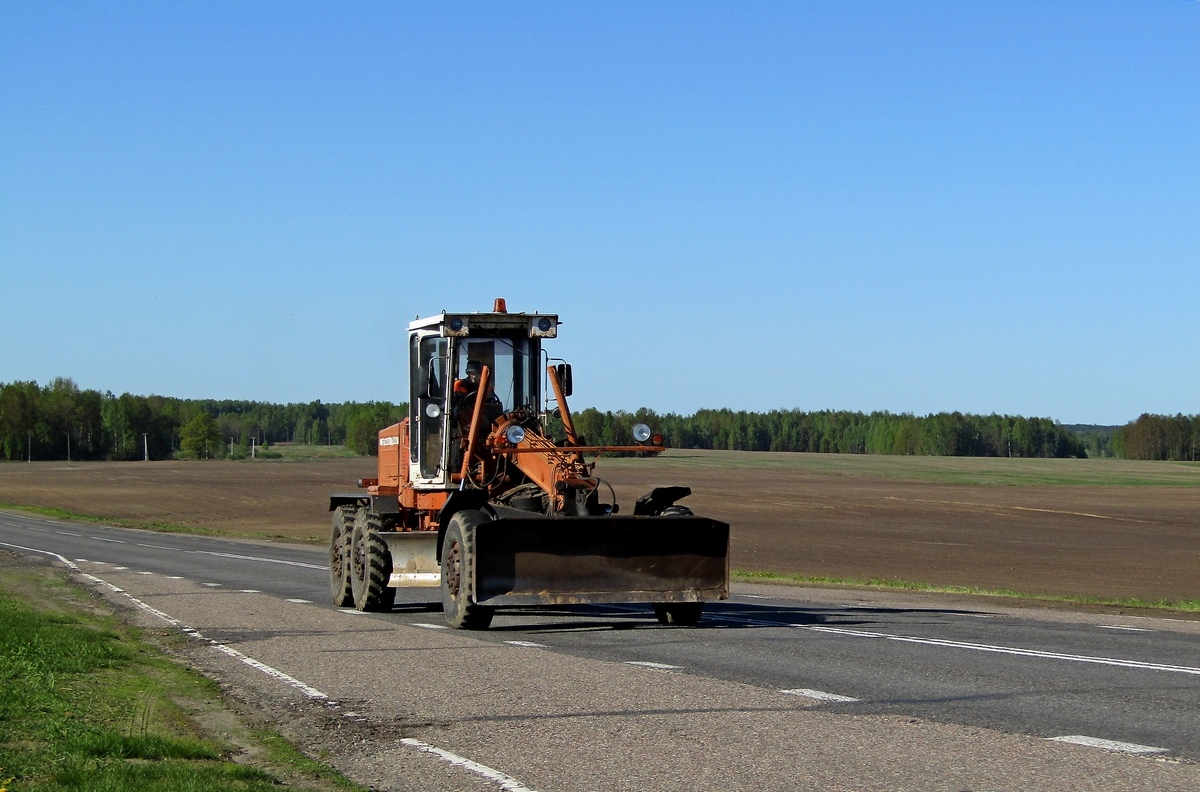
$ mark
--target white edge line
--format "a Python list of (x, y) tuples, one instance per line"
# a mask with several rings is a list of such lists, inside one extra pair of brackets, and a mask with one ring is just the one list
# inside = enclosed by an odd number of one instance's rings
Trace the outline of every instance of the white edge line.
[(208, 644), (219, 651), (300, 691), (310, 698), (328, 700), (329, 698), (326, 694), (280, 671), (219, 642), (205, 637), (193, 628), (142, 601), (116, 586), (98, 577), (82, 572), (76, 564), (56, 553), (36, 548), (31, 548), (0, 542), (0, 546), (4, 546), (54, 557), (74, 572), (125, 597), (138, 607), (156, 616), (176, 628), (189, 637)]
[(1066, 735), (1047, 739), (1054, 741), (1102, 749), (1116, 752), (1140, 755), (1151, 755), (1169, 753), (1169, 749), (1103, 739), (1081, 735)]
[(413, 626), (426, 629), (443, 630), (450, 629), (447, 625), (434, 624), (428, 623), (412, 623), (411, 627)]
[(534, 648), (548, 648), (547, 645), (533, 642), (518, 640), (507, 640), (503, 643), (519, 647)]
[(625, 661), (625, 664), (666, 671), (673, 670), (678, 670), (684, 668), (681, 666), (659, 663), (648, 661)]
[(436, 747), (412, 738), (402, 738), (401, 743), (426, 753), (433, 754), (454, 765), (486, 778), (499, 784), (500, 788), (509, 792), (535, 792), (515, 779), (494, 769)]

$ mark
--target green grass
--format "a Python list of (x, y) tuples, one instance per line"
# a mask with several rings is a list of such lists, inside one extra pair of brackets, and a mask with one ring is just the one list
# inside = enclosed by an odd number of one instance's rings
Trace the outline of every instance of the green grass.
[(292, 461), (303, 461), (321, 459), (361, 458), (360, 454), (355, 453), (343, 445), (307, 445), (273, 444), (264, 451), (257, 452), (262, 458), (275, 460)]
[(670, 449), (658, 458), (638, 459), (603, 458), (599, 470), (616, 468), (627, 469), (634, 465), (644, 466), (646, 470), (676, 470), (721, 469), (736, 472), (770, 471), (801, 476), (834, 476), (894, 479), (939, 483), (995, 486), (1140, 486), (1200, 487), (1200, 462), (1164, 462), (1104, 459), (1045, 459), (901, 456), (770, 452), (704, 451)]
[[(206, 734), (189, 712), (221, 706), (217, 686), (165, 657), (115, 618), (83, 606), (83, 594), (66, 583), (61, 573), (50, 568), (7, 563), (0, 581), (0, 787), (9, 790), (82, 790), (86, 792), (140, 792), (144, 790), (243, 790), (253, 792), (280, 789), (281, 779), (259, 768), (229, 761), (223, 757), (229, 748)], [(308, 775), (323, 772), (328, 782), (311, 788), (357, 788), (307, 758), (302, 765), (294, 762), (288, 772)]]
[(835, 587), (879, 588), (938, 593), (945, 593), (1000, 597), (1033, 601), (1130, 609), (1141, 609), (1167, 611), (1182, 613), (1200, 613), (1200, 600), (1188, 600), (1172, 601), (1165, 600), (1147, 601), (1135, 598), (1110, 598), (1082, 596), (1053, 595), (1022, 592), (1011, 589), (986, 589), (974, 587), (939, 585), (892, 579), (874, 579), (864, 580), (815, 576), (789, 575), (765, 572), (739, 571), (731, 571), (731, 578), (752, 582), (769, 582), (795, 584), (811, 584)]

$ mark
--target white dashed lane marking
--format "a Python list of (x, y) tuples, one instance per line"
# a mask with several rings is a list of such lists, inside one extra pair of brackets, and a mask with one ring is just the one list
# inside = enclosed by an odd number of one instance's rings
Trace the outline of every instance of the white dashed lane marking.
[(315, 570), (328, 571), (327, 566), (270, 558), (244, 555), (229, 553), (210, 551), (193, 550), (184, 552), (234, 559), (285, 565)]
[(816, 690), (799, 688), (801, 689), (788, 689), (780, 690), (781, 693), (803, 697), (825, 702), (838, 703), (849, 703), (858, 702), (859, 699), (842, 695)]
[(1200, 667), (1149, 662), (1099, 656), (1080, 655), (1016, 647), (882, 633), (872, 631), (782, 622), (718, 615), (712, 615), (711, 620), (774, 627), (799, 629), (818, 633), (957, 649), (1024, 657), (1101, 665), (1142, 670), (1180, 673), (1200, 676)]
[(1116, 741), (1081, 735), (1069, 735), (1060, 737), (1048, 738), (1054, 741), (1091, 747), (1116, 752), (1140, 755), (1152, 755), (1169, 753), (1169, 749)]

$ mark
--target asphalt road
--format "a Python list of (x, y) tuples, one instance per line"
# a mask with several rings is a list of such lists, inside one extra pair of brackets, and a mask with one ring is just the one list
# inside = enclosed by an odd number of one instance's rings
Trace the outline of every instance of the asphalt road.
[(124, 530), (0, 513), (0, 548), (75, 566), (84, 581), (135, 611), (148, 626), (183, 631), (196, 638), (187, 657), (239, 695), (289, 724), (293, 735), (362, 783), (381, 789), (908, 789), (1200, 789), (1200, 622), (994, 607), (979, 601), (876, 592), (737, 585), (731, 601), (711, 604), (698, 628), (661, 627), (645, 607), (606, 607), (502, 611), (484, 634), (445, 630), (434, 590), (401, 591), (393, 614), (366, 615), (330, 606), (323, 548)]

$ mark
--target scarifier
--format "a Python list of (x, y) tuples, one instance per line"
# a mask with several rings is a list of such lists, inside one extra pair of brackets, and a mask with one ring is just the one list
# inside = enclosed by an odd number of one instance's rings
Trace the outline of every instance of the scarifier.
[[(554, 314), (507, 313), (504, 299), (497, 299), (492, 312), (444, 314), (409, 323), (410, 417), (379, 432), (378, 478), (359, 480), (360, 492), (331, 496), (330, 577), (334, 604), (364, 611), (390, 611), (399, 587), (439, 587), (446, 620), (453, 628), (486, 629), (497, 607), (591, 603), (647, 603), (663, 624), (696, 625), (706, 602), (728, 597), (728, 524), (696, 515), (677, 502), (691, 493), (687, 486), (658, 487), (637, 500), (630, 515), (621, 514), (612, 488), (594, 474), (595, 462), (604, 453), (663, 451), (663, 440), (643, 423), (634, 426), (630, 445), (593, 447), (577, 434), (566, 401), (572, 391), (571, 367), (542, 351), (542, 339), (556, 338), (560, 321)], [(564, 437), (551, 440), (551, 426)]]

